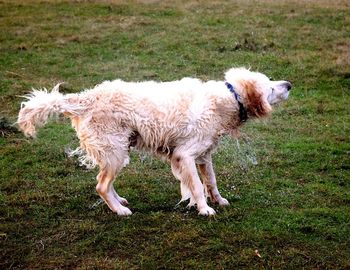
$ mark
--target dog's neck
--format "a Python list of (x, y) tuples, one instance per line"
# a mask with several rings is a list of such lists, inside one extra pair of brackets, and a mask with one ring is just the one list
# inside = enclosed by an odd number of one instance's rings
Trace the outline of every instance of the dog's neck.
[(239, 115), (240, 123), (246, 122), (248, 119), (248, 115), (247, 111), (244, 106), (242, 102), (241, 103), (241, 98), (239, 94), (236, 91), (233, 85), (228, 82), (225, 82), (225, 84), (229, 91), (231, 92), (238, 103), (239, 107)]

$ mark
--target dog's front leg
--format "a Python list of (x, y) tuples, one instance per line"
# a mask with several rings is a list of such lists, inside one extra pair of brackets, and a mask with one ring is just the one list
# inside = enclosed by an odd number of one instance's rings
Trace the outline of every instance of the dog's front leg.
[(215, 210), (207, 205), (206, 199), (204, 193), (204, 189), (197, 172), (197, 170), (194, 158), (183, 154), (174, 154), (171, 162), (171, 166), (174, 176), (180, 180), (182, 185), (187, 186), (191, 193), (191, 202), (196, 202), (198, 210), (201, 215), (215, 215)]
[(217, 203), (222, 206), (229, 205), (229, 203), (226, 199), (221, 196), (218, 190), (217, 185), (216, 179), (212, 163), (212, 159), (211, 154), (207, 154), (202, 160), (204, 162), (198, 165), (202, 180), (205, 187), (206, 192), (209, 196), (212, 202)]

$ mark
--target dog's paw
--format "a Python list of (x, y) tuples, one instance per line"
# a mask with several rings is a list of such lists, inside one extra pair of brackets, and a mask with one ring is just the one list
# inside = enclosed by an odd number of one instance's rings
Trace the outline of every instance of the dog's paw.
[(219, 205), (222, 206), (226, 206), (230, 204), (227, 199), (223, 198), (221, 198), (218, 202)]
[(132, 213), (130, 209), (121, 205), (117, 210), (116, 213), (120, 216), (127, 216), (132, 215)]
[(120, 203), (121, 204), (124, 206), (128, 205), (129, 204), (127, 200), (125, 198), (121, 197), (119, 197), (118, 200)]
[(216, 214), (215, 210), (212, 208), (208, 206), (207, 206), (205, 207), (204, 207), (200, 209), (199, 210), (199, 215), (210, 216), (212, 216)]
[(191, 197), (191, 199), (189, 203), (186, 207), (188, 209), (192, 209), (190, 208), (195, 207), (196, 203)]

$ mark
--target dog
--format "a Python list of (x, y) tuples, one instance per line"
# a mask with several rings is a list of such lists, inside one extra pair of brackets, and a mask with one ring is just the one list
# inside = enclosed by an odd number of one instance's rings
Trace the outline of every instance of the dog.
[(52, 115), (62, 114), (70, 119), (80, 141), (80, 147), (74, 152), (81, 154), (80, 160), (84, 163), (99, 167), (96, 190), (111, 210), (121, 216), (132, 215), (130, 209), (126, 207), (128, 203), (126, 199), (118, 195), (113, 186), (115, 178), (122, 168), (129, 163), (129, 151), (134, 148), (152, 153), (168, 161), (174, 175), (180, 182), (182, 201), (190, 199), (189, 206), (196, 206), (200, 215), (213, 215), (217, 212), (207, 204), (207, 198), (221, 206), (229, 205), (228, 201), (219, 194), (212, 164), (212, 154), (223, 135), (236, 135), (239, 127), (250, 119), (267, 117), (271, 112), (273, 105), (287, 99), (292, 86), (289, 81), (273, 81), (263, 74), (243, 68), (232, 68), (225, 73), (225, 81), (202, 81), (192, 77), (170, 82), (127, 82), (120, 80), (106, 81), (89, 90), (78, 93), (64, 95), (59, 92), (59, 84), (50, 93), (46, 89), (34, 90), (26, 97), (27, 101), (22, 102), (17, 123), (25, 135), (35, 137), (37, 127), (44, 125)]

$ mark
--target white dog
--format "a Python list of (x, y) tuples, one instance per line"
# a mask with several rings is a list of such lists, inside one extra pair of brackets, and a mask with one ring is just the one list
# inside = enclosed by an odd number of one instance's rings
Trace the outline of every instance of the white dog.
[[(189, 206), (196, 205), (200, 215), (215, 215), (214, 209), (208, 206), (206, 198), (210, 198), (212, 202), (221, 205), (229, 205), (229, 202), (219, 194), (213, 169), (211, 155), (223, 135), (236, 133), (238, 128), (248, 119), (265, 117), (272, 111), (271, 105), (287, 99), (292, 84), (287, 81), (272, 81), (263, 74), (240, 68), (232, 68), (225, 75), (226, 81), (213, 81), (203, 82), (197, 79), (189, 78), (171, 82), (125, 82), (121, 80), (106, 81), (92, 89), (75, 94), (64, 95), (58, 92), (59, 84), (51, 92), (34, 90), (22, 104), (18, 119), (19, 128), (27, 135), (35, 137), (35, 128), (46, 123), (49, 117), (55, 114), (63, 114), (70, 118), (80, 140), (80, 150), (84, 152), (82, 160), (99, 166), (96, 190), (112, 211), (120, 215), (129, 215), (133, 213), (125, 206), (129, 202), (117, 194), (113, 186), (114, 179), (120, 170), (128, 164), (130, 148), (142, 149), (162, 157), (170, 162), (172, 171), (175, 177), (180, 180), (182, 200), (190, 199)], [(201, 176), (201, 181), (197, 171), (197, 165)]]

